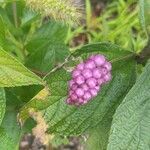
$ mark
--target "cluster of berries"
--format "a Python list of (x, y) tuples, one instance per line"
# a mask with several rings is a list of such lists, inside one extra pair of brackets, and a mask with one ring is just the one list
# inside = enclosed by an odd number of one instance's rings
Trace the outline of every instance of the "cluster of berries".
[(88, 58), (85, 62), (78, 64), (72, 73), (72, 80), (69, 81), (69, 95), (66, 101), (67, 104), (79, 106), (79, 105), (83, 105), (89, 102), (92, 98), (96, 97), (101, 88), (102, 85), (105, 84), (110, 81), (112, 77), (111, 74), (112, 67), (111, 63), (107, 61), (105, 57), (103, 55), (97, 54), (98, 55), (93, 55)]

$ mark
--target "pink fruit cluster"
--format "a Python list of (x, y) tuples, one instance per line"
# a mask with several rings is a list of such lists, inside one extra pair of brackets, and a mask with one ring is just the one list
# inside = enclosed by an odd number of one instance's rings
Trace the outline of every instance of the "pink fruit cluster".
[(78, 64), (72, 73), (72, 80), (69, 81), (69, 91), (68, 95), (69, 95), (66, 101), (67, 104), (73, 105), (77, 105), (77, 106), (86, 104), (88, 102), (93, 98), (96, 97), (101, 88), (102, 85), (105, 84), (110, 81), (112, 77), (111, 74), (112, 67), (111, 63), (107, 61), (105, 57), (103, 55), (97, 54), (98, 55), (93, 55), (88, 58), (85, 62)]

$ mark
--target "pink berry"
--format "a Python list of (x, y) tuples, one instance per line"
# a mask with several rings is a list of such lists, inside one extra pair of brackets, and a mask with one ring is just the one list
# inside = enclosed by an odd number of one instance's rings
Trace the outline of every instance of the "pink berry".
[(100, 86), (97, 86), (94, 88), (98, 91), (100, 91)]
[(98, 92), (95, 88), (91, 89), (90, 88), (90, 92), (92, 96), (93, 97), (97, 96)]
[(71, 95), (75, 92), (73, 90), (69, 90), (69, 95)]
[(75, 92), (78, 97), (82, 97), (84, 94), (84, 90), (81, 88), (77, 88)]
[(83, 70), (85, 65), (83, 64), (85, 63), (81, 63), (77, 65), (77, 69), (79, 70)]
[(83, 98), (79, 98), (79, 103), (81, 103), (81, 105), (84, 101), (84, 99)]
[(102, 75), (106, 75), (108, 72), (109, 71), (105, 68), (103, 68), (101, 69)]
[(108, 70), (106, 71), (111, 71), (112, 70), (112, 66), (110, 62), (106, 62), (103, 67), (104, 67)]
[(92, 55), (88, 60), (78, 65), (77, 66), (72, 73), (72, 80), (69, 81), (69, 90), (68, 97), (66, 101), (67, 104), (74, 105), (78, 106), (83, 105), (87, 103), (93, 98), (97, 95), (100, 90), (102, 85), (107, 83), (107, 82), (111, 80), (112, 76), (111, 75), (112, 66), (110, 62), (107, 61), (103, 55)]
[(75, 80), (70, 80), (69, 82), (69, 86), (72, 87), (75, 82), (73, 81)]
[(96, 86), (97, 82), (98, 81), (94, 78), (89, 78), (89, 80), (88, 78), (86, 82), (87, 84), (90, 88), (94, 88)]
[(92, 73), (90, 69), (85, 69), (82, 71), (82, 75), (87, 79), (91, 77), (92, 77)]
[(88, 91), (89, 89), (88, 85), (84, 83), (84, 84), (81, 85), (81, 87), (84, 91)]
[(80, 75), (81, 75), (81, 71), (76, 69), (76, 71), (75, 69), (72, 73), (72, 77), (75, 78)]
[(102, 66), (105, 62), (105, 57), (102, 55), (96, 55), (94, 58), (95, 64), (98, 66)]
[(78, 98), (76, 94), (73, 94), (70, 96), (71, 100), (75, 101), (73, 100), (77, 100), (77, 98)]
[(90, 92), (85, 92), (84, 96), (83, 97), (86, 101), (90, 100), (92, 96)]
[(71, 86), (71, 90), (73, 90), (73, 91), (77, 89), (78, 87), (78, 85), (76, 83)]
[(71, 98), (68, 98), (66, 101), (66, 103), (71, 105), (72, 104), (74, 103), (71, 101)]
[(92, 55), (88, 58), (92, 60), (95, 58), (95, 55)]
[(101, 85), (105, 82), (104, 79), (100, 78), (99, 80), (98, 78), (98, 84)]
[(85, 82), (85, 78), (81, 75), (79, 76), (78, 76), (75, 78), (75, 82), (79, 85), (83, 84)]
[(112, 78), (111, 74), (109, 73), (105, 75), (104, 78), (105, 82), (109, 82)]
[(102, 74), (100, 70), (101, 69), (96, 68), (94, 69), (93, 70), (93, 77), (96, 78), (100, 78)]
[(90, 69), (94, 69), (96, 66), (93, 60), (88, 60), (85, 64), (85, 68)]

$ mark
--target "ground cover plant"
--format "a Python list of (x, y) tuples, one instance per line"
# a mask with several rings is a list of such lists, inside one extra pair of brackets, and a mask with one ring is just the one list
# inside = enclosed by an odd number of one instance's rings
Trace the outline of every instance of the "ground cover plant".
[[(131, 0), (116, 0), (108, 1), (103, 11), (96, 16), (92, 12), (92, 6), (89, 0), (85, 0), (85, 5), (81, 5), (80, 1), (38, 0), (0, 0), (0, 103), (0, 149), (7, 150), (17, 150), (24, 134), (31, 133), (44, 145), (53, 147), (68, 142), (68, 137), (84, 137), (82, 143), (85, 150), (150, 150), (150, 79), (150, 42), (149, 38), (150, 28), (150, 4), (149, 0), (141, 0), (137, 1)], [(77, 41), (84, 36), (84, 39)]]

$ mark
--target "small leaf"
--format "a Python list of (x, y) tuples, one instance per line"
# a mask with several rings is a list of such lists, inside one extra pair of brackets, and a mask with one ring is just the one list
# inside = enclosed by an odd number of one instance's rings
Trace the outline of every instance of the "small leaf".
[(38, 15), (32, 11), (25, 9), (24, 9), (22, 18), (21, 19), (21, 27), (24, 27), (31, 24), (33, 22), (38, 18)]
[(0, 49), (0, 87), (8, 87), (21, 86), (26, 85), (39, 84), (43, 84), (43, 83), (42, 79), (41, 79), (33, 73), (26, 68), (17, 60), (5, 52), (4, 50)]
[(133, 87), (126, 96), (122, 103), (121, 104), (118, 108), (114, 116), (112, 125), (111, 130), (110, 138), (109, 139), (108, 150), (121, 150), (119, 149), (126, 150), (124, 149), (133, 150), (149, 150), (150, 148), (150, 138), (149, 134), (150, 128), (150, 119), (149, 121), (150, 115), (150, 65), (150, 61), (145, 68), (144, 71), (137, 81)]

